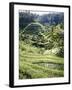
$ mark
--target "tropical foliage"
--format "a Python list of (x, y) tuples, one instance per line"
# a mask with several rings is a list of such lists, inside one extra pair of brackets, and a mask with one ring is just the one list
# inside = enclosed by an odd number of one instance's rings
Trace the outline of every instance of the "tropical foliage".
[(53, 13), (40, 15), (32, 13), (29, 11), (23, 11), (25, 12), (20, 12), (19, 15), (19, 58), (20, 56), (19, 63), (19, 77), (20, 79), (24, 79), (41, 78), (58, 77), (63, 77), (64, 75), (64, 17), (63, 13)]

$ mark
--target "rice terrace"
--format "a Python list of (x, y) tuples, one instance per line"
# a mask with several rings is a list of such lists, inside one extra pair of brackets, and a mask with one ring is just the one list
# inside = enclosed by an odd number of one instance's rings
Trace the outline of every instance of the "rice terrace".
[[(45, 12), (41, 12), (41, 13), (39, 11), (38, 12), (35, 12), (35, 11), (29, 11), (29, 10), (21, 11), (19, 12), (19, 79), (35, 79), (35, 78), (54, 78), (54, 77), (64, 77), (64, 13), (63, 12), (48, 12), (48, 15), (47, 12), (46, 13)], [(40, 14), (37, 13), (39, 12)]]

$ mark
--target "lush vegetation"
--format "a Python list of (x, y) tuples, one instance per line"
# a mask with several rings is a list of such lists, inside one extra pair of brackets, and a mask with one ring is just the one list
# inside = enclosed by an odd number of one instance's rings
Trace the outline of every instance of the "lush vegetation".
[(63, 77), (64, 75), (64, 17), (63, 13), (53, 13), (40, 15), (29, 12), (31, 11), (26, 11), (24, 12), (20, 12), (19, 15), (19, 30), (20, 28), (19, 33), (19, 77), (20, 79), (24, 79), (41, 78), (58, 77)]

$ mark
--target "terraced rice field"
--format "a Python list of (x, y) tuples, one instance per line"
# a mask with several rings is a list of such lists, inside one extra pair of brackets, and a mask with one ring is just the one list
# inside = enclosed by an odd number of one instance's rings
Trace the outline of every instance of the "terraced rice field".
[(59, 77), (63, 77), (64, 75), (64, 58), (59, 57), (52, 55), (50, 55), (38, 54), (38, 49), (37, 49), (33, 47), (29, 46), (29, 49), (27, 45), (22, 46), (22, 45), (21, 43), (20, 49), (20, 53), (19, 57), (20, 55), (19, 66), (19, 78), (22, 79), (27, 79), (42, 78), (48, 78)]

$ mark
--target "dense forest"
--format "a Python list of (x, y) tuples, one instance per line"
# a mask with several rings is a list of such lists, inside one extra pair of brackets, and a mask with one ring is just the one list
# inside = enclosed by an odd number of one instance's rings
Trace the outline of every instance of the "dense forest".
[(53, 12), (46, 14), (48, 13), (44, 14), (46, 13), (40, 15), (36, 13), (32, 13), (32, 11), (22, 11), (24, 12), (19, 12), (19, 56), (20, 58), (19, 63), (20, 61), (19, 68), (19, 77), (20, 79), (24, 79), (41, 78), (58, 77), (63, 77), (64, 75), (64, 13), (60, 12)]

